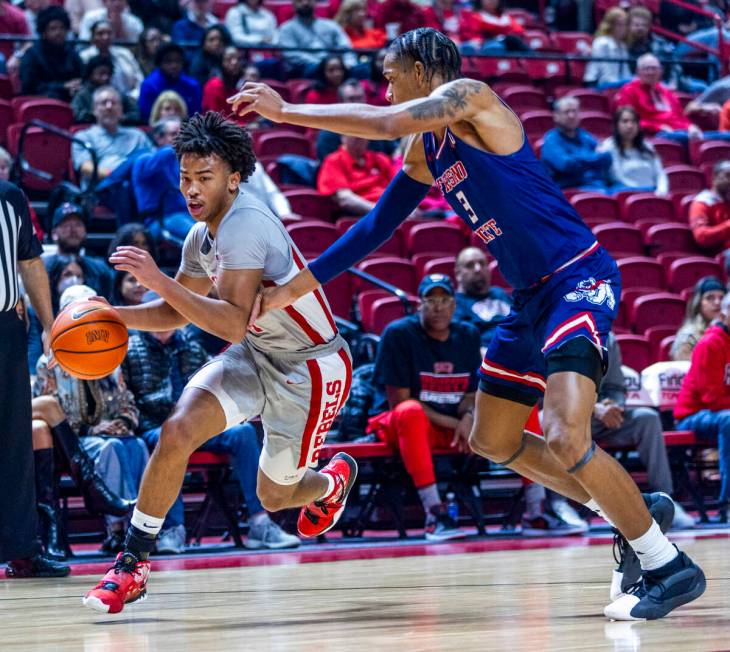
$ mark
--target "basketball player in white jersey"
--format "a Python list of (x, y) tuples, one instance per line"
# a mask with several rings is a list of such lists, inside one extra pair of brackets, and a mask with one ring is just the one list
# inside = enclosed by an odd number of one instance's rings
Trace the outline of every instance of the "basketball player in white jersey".
[[(327, 531), (338, 521), (358, 471), (353, 458), (339, 452), (319, 473), (313, 470), (331, 423), (348, 396), (351, 378), (351, 358), (346, 344), (339, 335), (327, 302), (320, 289), (306, 295), (285, 310), (268, 313), (250, 333), (246, 329), (259, 286), (281, 285), (295, 276), (305, 264), (278, 217), (241, 187), (256, 165), (250, 135), (241, 127), (224, 119), (220, 114), (211, 112), (185, 120), (174, 145), (180, 164), (180, 189), (196, 222), (185, 240), (181, 265), (174, 280), (161, 273), (148, 253), (134, 247), (120, 247), (110, 259), (117, 269), (131, 272), (141, 283), (162, 297), (154, 303), (118, 309), (128, 328), (153, 331), (171, 330), (191, 323), (231, 343), (230, 347), (201, 368), (190, 380), (170, 417), (163, 425), (160, 438), (145, 473), (123, 550), (105, 577), (83, 597), (84, 605), (101, 612), (118, 613), (128, 603), (145, 598), (150, 566), (148, 558), (164, 520), (181, 487), (190, 454), (211, 437), (240, 422), (260, 415), (266, 432), (260, 459), (257, 492), (265, 509), (271, 511), (302, 506), (297, 526), (301, 535), (312, 537)], [(219, 299), (206, 296), (214, 285)]]

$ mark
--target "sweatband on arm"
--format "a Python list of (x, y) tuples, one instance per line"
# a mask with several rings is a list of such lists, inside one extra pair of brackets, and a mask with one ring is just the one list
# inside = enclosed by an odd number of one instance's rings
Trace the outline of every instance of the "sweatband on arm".
[(358, 262), (377, 249), (392, 236), (395, 230), (418, 206), (430, 189), (429, 185), (418, 182), (401, 170), (389, 184), (372, 210), (359, 221), (309, 265), (309, 269), (320, 284), (324, 284)]

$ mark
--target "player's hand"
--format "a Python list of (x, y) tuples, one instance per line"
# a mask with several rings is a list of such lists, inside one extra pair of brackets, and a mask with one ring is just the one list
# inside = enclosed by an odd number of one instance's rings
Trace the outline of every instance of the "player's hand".
[(267, 119), (277, 123), (283, 121), (283, 110), (285, 103), (279, 93), (264, 83), (252, 82), (246, 82), (239, 92), (226, 100), (232, 105), (232, 112), (240, 116), (255, 112)]
[(614, 429), (618, 428), (622, 425), (624, 417), (624, 412), (623, 407), (609, 400), (604, 401), (596, 404), (593, 412), (595, 417), (605, 426), (610, 429)]
[(468, 442), (469, 438), (474, 422), (474, 418), (471, 412), (467, 412), (460, 420), (454, 432), (454, 437), (451, 443), (451, 447), (456, 448), (459, 452), (466, 453), (470, 453), (471, 451)]
[(116, 270), (126, 271), (130, 273), (143, 285), (148, 289), (155, 290), (158, 288), (160, 280), (165, 278), (150, 254), (145, 250), (132, 246), (121, 246), (110, 256), (109, 260)]
[(117, 420), (104, 420), (99, 423), (91, 428), (90, 429), (90, 434), (95, 435), (107, 434), (112, 435), (117, 434), (118, 429), (118, 425)]
[(293, 303), (294, 299), (290, 294), (286, 284), (276, 287), (264, 288), (258, 293), (250, 314), (249, 320), (248, 329), (254, 332), (256, 331), (255, 324), (256, 321), (270, 311), (285, 308)]

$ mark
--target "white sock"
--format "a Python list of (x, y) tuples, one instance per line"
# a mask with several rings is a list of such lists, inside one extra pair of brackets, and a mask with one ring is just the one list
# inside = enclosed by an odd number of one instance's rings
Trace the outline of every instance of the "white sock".
[(596, 501), (591, 498), (588, 502), (584, 503), (587, 508), (594, 512), (605, 520), (613, 527), (615, 526), (607, 517), (602, 511), (600, 507)]
[(429, 514), (432, 507), (437, 506), (441, 504), (441, 499), (436, 484), (432, 484), (422, 487), (417, 490), (425, 512)]
[(543, 512), (543, 504), (546, 496), (544, 487), (536, 483), (531, 483), (525, 487), (525, 497), (526, 507), (524, 515), (526, 519), (532, 519), (540, 516)]
[(135, 507), (131, 520), (131, 524), (137, 529), (154, 537), (160, 532), (165, 519), (151, 516), (144, 513)]
[(678, 554), (677, 549), (671, 544), (667, 538), (661, 531), (657, 523), (652, 518), (652, 523), (649, 529), (642, 535), (636, 539), (628, 541), (636, 553), (639, 558), (642, 570), (653, 570), (661, 567), (674, 559)]

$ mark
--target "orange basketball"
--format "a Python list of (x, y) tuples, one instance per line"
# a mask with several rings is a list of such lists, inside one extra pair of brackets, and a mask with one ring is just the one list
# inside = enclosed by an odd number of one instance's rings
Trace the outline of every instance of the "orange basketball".
[(126, 354), (128, 343), (128, 331), (118, 312), (108, 304), (93, 300), (75, 301), (61, 311), (54, 322), (51, 333), (51, 348), (58, 363), (66, 372), (79, 379), (97, 379), (105, 377), (120, 365)]

